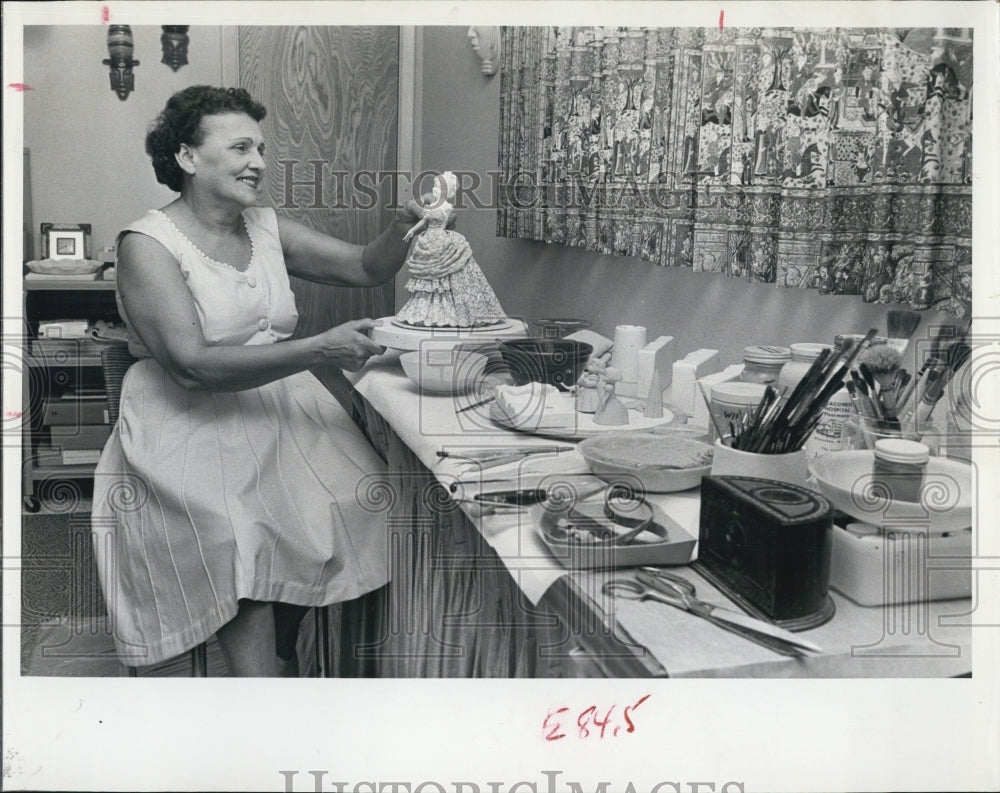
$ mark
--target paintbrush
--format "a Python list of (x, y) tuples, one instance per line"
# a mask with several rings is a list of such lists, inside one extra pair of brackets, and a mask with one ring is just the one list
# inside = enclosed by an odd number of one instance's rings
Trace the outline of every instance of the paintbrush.
[(859, 372), (852, 370), (850, 376), (853, 382), (859, 397), (866, 406), (866, 411), (872, 418), (880, 419), (885, 418), (881, 413), (872, 393), (870, 392), (867, 384)]
[(888, 312), (887, 317), (887, 336), (891, 339), (909, 340), (920, 324), (920, 314), (914, 310), (908, 309), (893, 309)]
[(892, 389), (890, 398), (882, 401), (884, 406), (887, 419), (893, 420), (898, 419), (899, 407), (906, 403), (903, 395), (912, 377), (907, 370), (900, 368), (894, 374)]
[(859, 394), (853, 379), (847, 379), (845, 384), (852, 402), (858, 415), (863, 417), (874, 418), (873, 414), (863, 398)]
[(881, 344), (867, 348), (860, 356), (860, 361), (870, 372), (874, 380), (878, 382), (880, 392), (894, 389), (896, 371), (900, 368), (902, 357), (899, 351), (886, 344)]

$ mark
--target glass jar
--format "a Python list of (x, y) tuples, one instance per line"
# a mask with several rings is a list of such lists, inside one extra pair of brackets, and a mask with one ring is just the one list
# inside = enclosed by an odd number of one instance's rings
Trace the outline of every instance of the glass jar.
[(591, 322), (586, 320), (570, 318), (553, 318), (551, 319), (537, 319), (536, 324), (538, 335), (542, 338), (563, 338), (571, 333), (591, 327)]
[(783, 393), (785, 397), (789, 396), (800, 381), (810, 369), (813, 363), (825, 349), (829, 349), (828, 345), (816, 343), (797, 343), (791, 345), (791, 356), (789, 361), (783, 365), (780, 371), (776, 387), (778, 391)]
[(790, 359), (791, 351), (788, 347), (772, 346), (749, 346), (744, 349), (743, 359), (744, 367), (740, 377), (741, 382), (764, 384), (776, 384), (782, 368)]
[(873, 483), (878, 486), (884, 487), (894, 501), (918, 502), (930, 454), (928, 447), (916, 441), (902, 439), (884, 438), (875, 443), (872, 473)]
[(927, 427), (910, 422), (901, 426), (898, 422), (882, 420), (857, 414), (855, 410), (844, 421), (842, 425), (840, 450), (873, 450), (878, 440), (885, 439), (901, 439), (921, 442), (930, 449), (931, 455), (939, 455), (940, 445), (931, 434), (923, 434)]

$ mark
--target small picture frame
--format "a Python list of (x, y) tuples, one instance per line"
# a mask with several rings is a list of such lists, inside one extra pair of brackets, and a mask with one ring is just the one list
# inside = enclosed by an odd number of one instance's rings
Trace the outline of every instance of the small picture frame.
[(64, 224), (42, 223), (41, 228), (41, 259), (90, 259), (90, 246), (91, 224)]

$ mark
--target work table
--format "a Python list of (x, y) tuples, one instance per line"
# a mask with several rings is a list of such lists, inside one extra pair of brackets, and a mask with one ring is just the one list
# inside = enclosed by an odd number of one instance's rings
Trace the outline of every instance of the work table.
[[(463, 630), (489, 633), (474, 641), (476, 654), (488, 645), (491, 660), (480, 663), (422, 667), (414, 658), (387, 666), (376, 659), (379, 674), (541, 676), (561, 675), (747, 677), (948, 677), (971, 672), (971, 631), (961, 616), (972, 611), (969, 599), (865, 608), (830, 590), (837, 611), (829, 622), (801, 634), (823, 648), (823, 654), (798, 659), (782, 656), (670, 605), (610, 598), (601, 586), (613, 576), (631, 576), (629, 570), (569, 572), (560, 565), (536, 533), (529, 510), (504, 510), (485, 516), (473, 505), (444, 498), (441, 494), (471, 497), (481, 489), (506, 490), (552, 480), (588, 482), (589, 467), (577, 451), (532, 456), (475, 474), (472, 464), (437, 454), (481, 447), (575, 444), (503, 429), (489, 420), (487, 407), (456, 413), (475, 397), (420, 393), (403, 372), (392, 350), (350, 376), (370, 436), (388, 461), (395, 483), (425, 493), (399, 498), (393, 518), (397, 538), (388, 600), (429, 622), (421, 641), (451, 647)], [(699, 492), (697, 488), (680, 493), (648, 496), (694, 537), (698, 537)], [(669, 568), (691, 580), (703, 601), (738, 608), (688, 564)], [(507, 622), (501, 626), (485, 618), (478, 626), (470, 615), (479, 603), (496, 601)], [(447, 589), (450, 606), (432, 593)], [(443, 514), (449, 528), (430, 527)], [(511, 658), (510, 663), (493, 664), (496, 655)], [(470, 544), (486, 543), (470, 555)], [(418, 550), (401, 553), (400, 546)], [(414, 647), (414, 656), (427, 650)]]

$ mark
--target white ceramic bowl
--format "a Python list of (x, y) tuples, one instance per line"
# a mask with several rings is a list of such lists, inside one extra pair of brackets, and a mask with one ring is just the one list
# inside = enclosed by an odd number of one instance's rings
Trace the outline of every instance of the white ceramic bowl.
[(420, 391), (444, 394), (464, 393), (473, 387), (482, 375), (488, 361), (487, 357), (478, 353), (456, 349), (426, 348), (402, 354), (399, 359), (405, 373)]
[(31, 272), (48, 275), (84, 275), (94, 273), (103, 266), (103, 262), (95, 260), (75, 259), (45, 259), (29, 261), (25, 264)]
[(968, 462), (941, 457), (930, 457), (919, 502), (895, 501), (885, 497), (882, 488), (874, 484), (871, 476), (874, 452), (866, 450), (829, 452), (815, 459), (808, 468), (821, 492), (839, 510), (860, 521), (882, 527), (887, 531), (938, 534), (963, 530), (971, 526), (973, 497), (972, 468)]
[[(710, 472), (712, 448), (709, 444), (680, 434), (673, 436), (667, 433), (631, 432), (610, 432), (582, 441), (577, 447), (595, 475), (608, 482), (619, 482), (633, 486), (640, 485), (647, 492), (662, 493), (686, 490), (700, 485), (702, 477)], [(679, 450), (681, 458), (687, 453), (700, 453), (708, 458), (708, 462), (678, 468), (673, 462)]]

